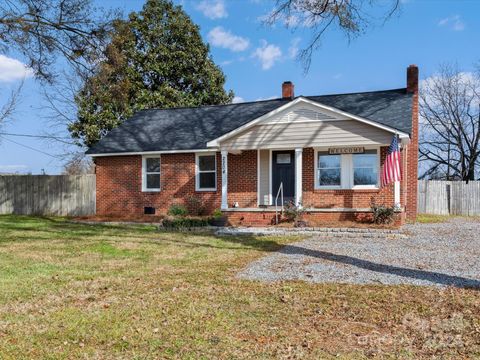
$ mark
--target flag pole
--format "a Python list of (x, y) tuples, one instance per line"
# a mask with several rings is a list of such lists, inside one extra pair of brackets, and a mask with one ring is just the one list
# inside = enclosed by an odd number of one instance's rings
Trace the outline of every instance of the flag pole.
[[(394, 206), (396, 210), (400, 210), (401, 209), (400, 190), (400, 181), (398, 180), (397, 179), (394, 183)], [(401, 162), (400, 155), (400, 144), (398, 140), (398, 133), (396, 129), (395, 131), (395, 137), (396, 139), (399, 152), (399, 158)], [(401, 165), (399, 168), (400, 168), (401, 171)]]

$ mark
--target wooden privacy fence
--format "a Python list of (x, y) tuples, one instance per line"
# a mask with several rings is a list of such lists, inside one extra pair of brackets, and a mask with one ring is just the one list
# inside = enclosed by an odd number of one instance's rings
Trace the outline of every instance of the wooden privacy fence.
[[(0, 214), (50, 215), (71, 216), (91, 215), (95, 214), (96, 204), (96, 194), (95, 175), (2, 175), (0, 179)], [(480, 215), (480, 181), (471, 181), (467, 184), (460, 181), (433, 181), (419, 180), (418, 185), (418, 212), (423, 213), (445, 215)]]
[(96, 200), (96, 194), (95, 175), (8, 175), (4, 176), (0, 176), (0, 214), (50, 215), (71, 216), (89, 215), (95, 214)]
[(418, 212), (422, 213), (444, 215), (462, 215), (467, 216), (480, 215), (480, 181), (470, 181), (468, 184), (462, 181), (444, 181), (418, 180)]

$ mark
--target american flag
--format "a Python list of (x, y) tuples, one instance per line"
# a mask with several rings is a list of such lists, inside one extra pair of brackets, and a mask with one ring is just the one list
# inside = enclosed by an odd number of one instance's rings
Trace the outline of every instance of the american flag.
[(381, 178), (381, 182), (382, 186), (387, 186), (389, 183), (401, 180), (400, 157), (400, 152), (397, 135), (394, 136), (391, 143), (388, 149), (387, 155), (385, 160), (382, 174)]

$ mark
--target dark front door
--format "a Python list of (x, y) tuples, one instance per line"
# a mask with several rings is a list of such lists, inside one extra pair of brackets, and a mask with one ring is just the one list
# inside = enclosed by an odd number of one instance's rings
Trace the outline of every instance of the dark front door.
[(281, 183), (283, 183), (284, 202), (294, 200), (295, 190), (295, 155), (294, 151), (272, 151), (272, 194), (274, 203)]

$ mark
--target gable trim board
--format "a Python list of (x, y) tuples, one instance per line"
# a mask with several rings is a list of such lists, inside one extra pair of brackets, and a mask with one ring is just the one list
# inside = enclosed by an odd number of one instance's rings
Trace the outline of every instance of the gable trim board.
[(300, 103), (310, 104), (322, 110), (326, 110), (334, 113), (340, 116), (361, 122), (394, 134), (398, 134), (402, 142), (408, 142), (410, 138), (409, 134), (405, 133), (393, 128), (389, 127), (359, 116), (351, 114), (335, 108), (321, 104), (303, 97), (298, 97), (298, 98), (250, 122), (235, 129), (234, 130), (206, 143), (208, 147), (219, 147), (222, 142), (251, 128), (256, 125), (260, 125), (260, 123)]

